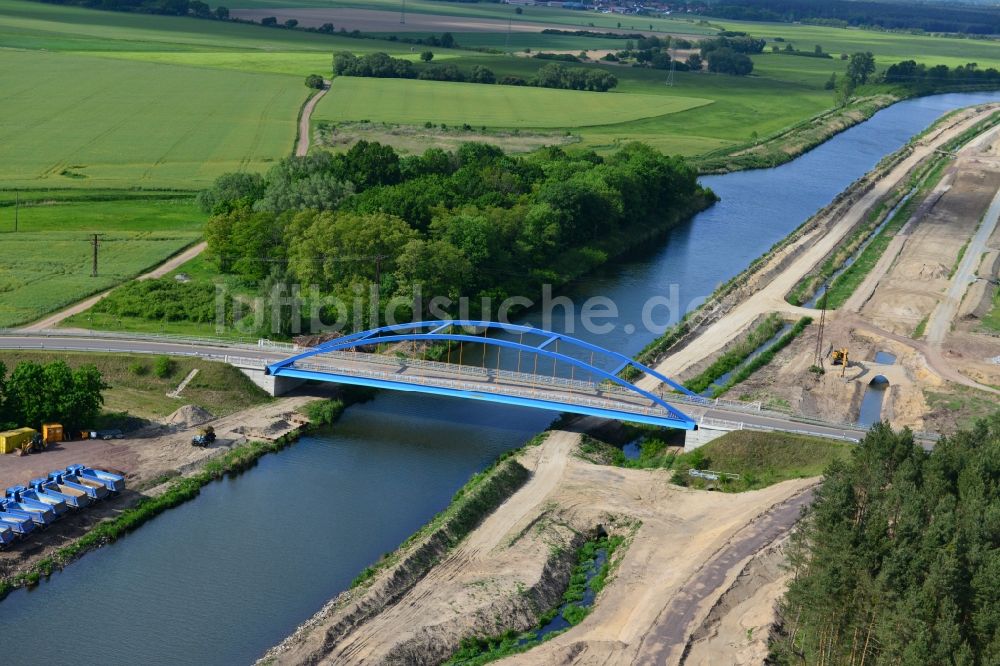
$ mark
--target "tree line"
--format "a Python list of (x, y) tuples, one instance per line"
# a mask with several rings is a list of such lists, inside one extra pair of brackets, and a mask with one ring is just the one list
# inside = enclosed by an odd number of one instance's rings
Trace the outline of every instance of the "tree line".
[(25, 426), (40, 429), (42, 423), (59, 422), (72, 431), (92, 426), (103, 405), (102, 391), (110, 387), (105, 383), (99, 370), (93, 365), (82, 365), (73, 371), (65, 361), (58, 360), (45, 364), (27, 361), (20, 362), (8, 376), (6, 365), (0, 360), (0, 430)]
[(715, 17), (738, 20), (788, 22), (786, 23), (820, 21), (843, 26), (873, 27), (890, 30), (922, 30), (928, 32), (939, 32), (977, 34), (1000, 34), (1000, 15), (993, 8), (941, 2), (914, 3), (910, 2), (878, 2), (867, 0), (828, 0), (822, 3), (811, 0), (723, 0), (718, 3), (690, 2), (688, 6)]
[(794, 575), (782, 605), (782, 634), (770, 646), (775, 664), (942, 664), (967, 665), (994, 663), (1000, 643), (1000, 498), (1000, 412), (951, 437), (941, 439), (929, 453), (915, 443), (910, 431), (894, 432), (886, 423), (875, 425), (848, 461), (835, 463), (827, 471), (806, 518), (794, 536), (788, 557)]
[[(498, 79), (493, 71), (477, 64), (467, 73), (453, 64), (431, 65), (418, 69), (412, 62), (380, 52), (357, 56), (349, 52), (339, 52), (333, 56), (333, 75), (384, 78), (401, 78), (488, 84), (523, 85), (552, 88), (605, 92), (617, 86), (618, 81), (615, 76), (601, 69), (578, 67), (567, 67), (559, 63), (549, 63), (539, 68), (534, 77), (527, 79), (515, 76), (506, 76)], [(431, 58), (421, 58), (427, 63), (434, 57), (430, 51)]]
[(227, 8), (221, 5), (212, 10), (209, 5), (201, 0), (43, 0), (49, 4), (67, 5), (112, 11), (119, 11), (160, 14), (180, 16), (194, 16), (200, 18), (227, 20), (230, 14)]
[(622, 244), (666, 228), (714, 202), (714, 194), (698, 185), (695, 170), (678, 158), (664, 156), (643, 144), (629, 144), (607, 158), (591, 152), (572, 156), (555, 147), (525, 156), (510, 156), (493, 146), (469, 142), (451, 153), (431, 148), (421, 155), (402, 157), (388, 146), (360, 141), (344, 154), (319, 153), (303, 158), (287, 158), (264, 175), (226, 174), (199, 198), (204, 207), (213, 212), (206, 229), (209, 256), (222, 272), (234, 274), (266, 291), (270, 285), (283, 282), (304, 284), (316, 294), (356, 298), (359, 285), (375, 285), (380, 300), (410, 296), (417, 286), (428, 299), (434, 296), (502, 299), (514, 295), (535, 297), (545, 283), (560, 285), (607, 260), (615, 239)]
[(930, 67), (922, 63), (919, 64), (912, 60), (907, 60), (889, 66), (884, 73), (884, 82), (904, 85), (918, 88), (923, 87), (937, 88), (955, 86), (997, 85), (1000, 81), (1000, 72), (995, 68), (980, 69), (977, 63), (970, 63), (950, 68), (945, 65), (938, 65)]

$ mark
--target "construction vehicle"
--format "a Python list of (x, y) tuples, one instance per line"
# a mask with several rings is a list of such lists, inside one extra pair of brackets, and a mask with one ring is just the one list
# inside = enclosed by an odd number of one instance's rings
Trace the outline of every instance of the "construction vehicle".
[(831, 353), (831, 363), (835, 366), (839, 365), (842, 367), (841, 376), (844, 376), (849, 363), (849, 351), (847, 347), (839, 349), (833, 349)]
[(30, 440), (24, 441), (21, 445), (18, 451), (18, 455), (24, 456), (33, 453), (43, 452), (46, 446), (46, 442), (42, 434), (35, 431)]
[(216, 440), (216, 435), (212, 426), (208, 426), (199, 430), (199, 434), (193, 437), (191, 442), (193, 446), (204, 447), (208, 446)]

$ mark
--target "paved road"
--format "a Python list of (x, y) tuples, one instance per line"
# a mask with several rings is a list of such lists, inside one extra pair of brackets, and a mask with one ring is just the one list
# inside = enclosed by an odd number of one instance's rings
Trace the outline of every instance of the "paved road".
[[(26, 331), (39, 331), (56, 328), (61, 322), (71, 316), (87, 310), (104, 298), (110, 293), (111, 289), (84, 300), (34, 323), (30, 324), (21, 330)], [(208, 245), (204, 242), (200, 242), (175, 255), (152, 270), (135, 279), (142, 280), (160, 278), (201, 254)]]
[(326, 94), (330, 90), (331, 82), (328, 80), (324, 80), (324, 87), (307, 101), (303, 109), (299, 120), (298, 137), (297, 143), (295, 151), (295, 156), (302, 157), (307, 155), (309, 150), (311, 139), (311, 116), (317, 104)]
[(706, 603), (715, 597), (733, 571), (747, 559), (788, 532), (800, 518), (802, 509), (812, 501), (813, 492), (812, 488), (774, 507), (760, 518), (740, 531), (730, 542), (711, 557), (662, 612), (652, 630), (643, 639), (639, 664), (660, 664), (677, 663)]
[[(69, 333), (44, 334), (37, 332), (15, 332), (0, 336), (0, 349), (32, 349), (118, 353), (193, 355), (221, 360), (226, 356), (272, 363), (287, 358), (292, 353), (285, 349), (272, 349), (251, 345), (210, 341), (194, 342), (155, 339), (151, 337), (103, 336)], [(669, 395), (665, 397), (680, 410), (699, 420), (703, 417), (728, 422), (724, 424), (710, 424), (716, 427), (738, 427), (742, 423), (747, 428), (769, 429), (838, 438), (857, 439), (863, 436), (864, 429), (797, 418), (774, 413), (722, 407), (693, 405), (680, 401), (674, 402)]]

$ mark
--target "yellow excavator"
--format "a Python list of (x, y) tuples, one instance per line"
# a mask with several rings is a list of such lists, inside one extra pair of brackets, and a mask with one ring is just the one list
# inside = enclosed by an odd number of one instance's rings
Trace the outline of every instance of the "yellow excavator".
[(835, 366), (839, 365), (842, 367), (841, 376), (844, 376), (849, 363), (849, 352), (847, 347), (839, 349), (833, 349), (831, 353), (831, 363)]

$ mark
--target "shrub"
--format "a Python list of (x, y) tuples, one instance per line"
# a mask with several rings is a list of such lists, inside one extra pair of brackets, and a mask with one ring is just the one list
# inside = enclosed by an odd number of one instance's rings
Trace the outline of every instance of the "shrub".
[(165, 379), (171, 376), (174, 372), (176, 368), (176, 363), (169, 356), (158, 356), (154, 364), (153, 371), (156, 376), (161, 379)]
[(130, 374), (137, 376), (145, 376), (148, 372), (148, 367), (143, 362), (137, 361), (132, 363), (128, 366), (128, 370)]
[(306, 77), (305, 81), (305, 85), (310, 88), (315, 89), (322, 89), (324, 86), (324, 81), (322, 76), (315, 74), (311, 74)]

